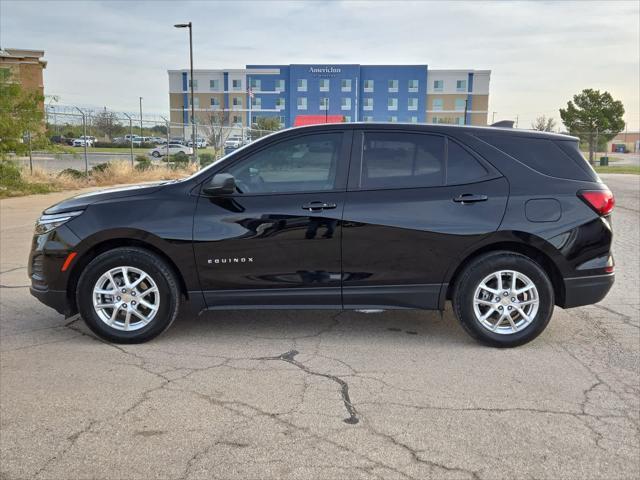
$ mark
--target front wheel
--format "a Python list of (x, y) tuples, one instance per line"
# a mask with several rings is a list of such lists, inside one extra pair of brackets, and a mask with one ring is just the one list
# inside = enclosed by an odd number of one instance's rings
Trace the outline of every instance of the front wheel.
[(106, 340), (118, 343), (140, 343), (152, 339), (167, 329), (177, 317), (180, 304), (180, 292), (175, 274), (163, 259), (144, 249), (132, 247), (125, 247), (111, 250), (98, 255), (84, 270), (78, 282), (76, 294), (78, 309), (87, 326), (97, 335)]
[(152, 154), (153, 157), (158, 158), (161, 156), (160, 152), (156, 151), (153, 151)]
[(482, 343), (495, 347), (514, 347), (529, 342), (538, 336), (546, 327), (553, 313), (554, 301), (554, 293), (552, 285), (546, 272), (535, 262), (526, 256), (512, 252), (501, 251), (491, 253), (478, 257), (462, 272), (456, 284), (452, 300), (455, 313), (465, 330), (473, 337)]

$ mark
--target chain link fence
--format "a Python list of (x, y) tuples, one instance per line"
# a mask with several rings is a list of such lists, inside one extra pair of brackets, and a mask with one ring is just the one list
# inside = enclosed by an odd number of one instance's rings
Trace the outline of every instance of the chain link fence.
[(182, 153), (201, 166), (208, 164), (236, 149), (273, 132), (239, 125), (196, 124), (196, 142), (192, 137), (192, 125), (172, 122), (164, 117), (142, 117), (123, 112), (117, 112), (106, 109), (90, 109), (55, 105), (45, 107), (45, 124), (42, 131), (25, 133), (23, 141), (29, 144), (29, 154), (25, 156), (13, 156), (13, 160), (31, 169), (35, 167), (54, 172), (70, 169), (87, 172), (98, 165), (116, 161), (127, 161), (133, 164), (144, 159), (157, 163), (170, 162), (173, 155)]

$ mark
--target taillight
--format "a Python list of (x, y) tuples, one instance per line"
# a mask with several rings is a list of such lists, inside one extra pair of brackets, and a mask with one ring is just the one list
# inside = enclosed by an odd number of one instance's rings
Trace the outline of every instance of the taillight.
[(608, 190), (596, 190), (582, 191), (578, 192), (578, 196), (597, 213), (602, 216), (608, 215), (613, 211), (615, 204), (615, 200), (611, 191), (607, 189)]

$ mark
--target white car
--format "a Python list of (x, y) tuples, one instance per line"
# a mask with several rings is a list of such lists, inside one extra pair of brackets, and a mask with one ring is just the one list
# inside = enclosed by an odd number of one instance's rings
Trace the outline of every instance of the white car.
[[(208, 144), (207, 140), (202, 138), (198, 138), (196, 142), (197, 148), (205, 148), (209, 145)], [(190, 139), (187, 143), (187, 145), (191, 147), (193, 143)]]
[(77, 147), (84, 147), (86, 142), (86, 147), (92, 147), (94, 143), (94, 141), (91, 136), (86, 138), (86, 140), (83, 136), (73, 140), (72, 146)]
[(170, 155), (174, 155), (180, 153), (188, 155), (193, 155), (193, 149), (184, 145), (172, 143), (171, 144), (156, 147), (149, 152), (149, 155), (158, 158), (162, 156)]
[(244, 144), (243, 139), (241, 135), (235, 135), (231, 136), (225, 141), (224, 146), (225, 149), (233, 149), (241, 147)]

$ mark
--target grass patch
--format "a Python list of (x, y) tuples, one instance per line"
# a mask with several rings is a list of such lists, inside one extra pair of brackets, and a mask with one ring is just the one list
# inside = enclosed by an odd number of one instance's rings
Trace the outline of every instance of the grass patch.
[(633, 174), (640, 175), (640, 166), (634, 165), (623, 165), (617, 166), (613, 165), (605, 166), (600, 166), (598, 165), (594, 167), (597, 173), (610, 173), (629, 174)]
[(0, 198), (4, 198), (34, 194), (38, 194), (77, 189), (95, 186), (106, 186), (150, 182), (183, 178), (195, 172), (197, 168), (188, 163), (178, 166), (172, 165), (170, 169), (165, 165), (149, 165), (148, 168), (132, 167), (130, 162), (118, 161), (100, 165), (90, 171), (89, 175), (70, 169), (56, 174), (35, 167), (33, 173), (9, 161), (0, 161)]

